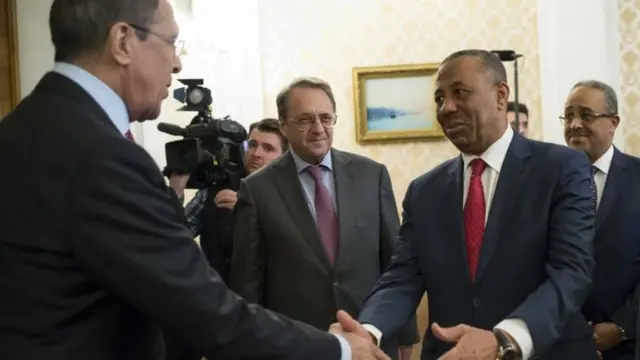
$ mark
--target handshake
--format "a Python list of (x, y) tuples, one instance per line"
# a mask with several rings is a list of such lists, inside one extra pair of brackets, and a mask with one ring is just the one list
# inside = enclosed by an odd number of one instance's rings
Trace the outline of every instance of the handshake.
[(359, 323), (344, 311), (340, 310), (337, 314), (337, 318), (338, 322), (330, 326), (329, 332), (343, 337), (349, 344), (351, 348), (351, 360), (391, 360), (373, 341), (372, 335)]

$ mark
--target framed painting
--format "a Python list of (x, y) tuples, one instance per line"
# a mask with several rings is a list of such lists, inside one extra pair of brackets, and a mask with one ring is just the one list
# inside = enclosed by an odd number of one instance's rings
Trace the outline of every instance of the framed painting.
[(440, 64), (416, 64), (410, 65), (372, 67), (357, 67), (353, 69), (353, 79), (356, 139), (358, 143), (373, 143), (440, 138), (444, 135), (436, 119), (436, 108), (433, 99), (435, 84), (435, 74)]
[(0, 116), (4, 116), (9, 112), (17, 105), (21, 98), (20, 88), (18, 51), (17, 18), (16, 0), (0, 0)]

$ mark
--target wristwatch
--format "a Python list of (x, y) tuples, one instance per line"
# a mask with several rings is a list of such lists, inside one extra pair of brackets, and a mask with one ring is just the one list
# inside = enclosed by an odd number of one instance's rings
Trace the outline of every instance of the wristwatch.
[(621, 334), (621, 341), (625, 341), (629, 339), (628, 338), (625, 329), (621, 326), (615, 323), (614, 323), (620, 332)]
[(517, 345), (513, 343), (510, 339), (505, 333), (500, 330), (494, 330), (494, 334), (497, 340), (499, 348), (498, 349), (497, 360), (522, 360), (522, 355), (521, 351)]

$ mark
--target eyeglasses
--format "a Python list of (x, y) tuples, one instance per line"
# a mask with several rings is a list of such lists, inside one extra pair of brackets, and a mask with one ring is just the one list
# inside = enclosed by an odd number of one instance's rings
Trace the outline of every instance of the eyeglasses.
[(152, 35), (163, 41), (165, 43), (172, 46), (174, 48), (175, 54), (178, 58), (184, 54), (184, 40), (176, 40), (172, 38), (165, 35), (160, 34), (150, 30), (147, 28), (133, 24), (129, 24), (132, 28), (139, 32), (142, 32), (146, 34)]
[(318, 115), (310, 114), (306, 114), (296, 117), (294, 121), (299, 131), (306, 131), (310, 129), (316, 122), (317, 119), (325, 129), (333, 128), (337, 121), (337, 115), (335, 114), (324, 113)]
[(576, 113), (567, 114), (559, 116), (561, 123), (565, 125), (567, 124), (571, 124), (575, 119), (579, 119), (583, 122), (588, 123), (586, 124), (592, 123), (597, 119), (603, 117), (614, 117), (618, 114), (599, 113), (583, 112), (585, 113), (574, 114)]

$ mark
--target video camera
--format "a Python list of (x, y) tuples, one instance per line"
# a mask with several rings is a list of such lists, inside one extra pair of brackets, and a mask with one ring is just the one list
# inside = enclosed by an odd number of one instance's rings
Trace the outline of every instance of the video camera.
[(166, 158), (167, 164), (163, 171), (164, 176), (169, 177), (173, 174), (191, 174), (185, 188), (192, 189), (210, 188), (217, 184), (220, 188), (238, 189), (240, 181), (245, 175), (243, 144), (247, 136), (247, 132), (241, 124), (232, 120), (227, 116), (221, 119), (212, 118), (211, 111), (212, 98), (210, 90), (203, 86), (203, 79), (180, 79), (181, 83), (187, 86), (174, 91), (174, 98), (184, 104), (178, 111), (198, 111), (197, 115), (193, 118), (189, 125), (184, 128), (177, 125), (165, 123), (159, 123), (157, 127), (159, 131), (176, 136), (183, 136), (182, 140), (173, 141), (165, 144)]

